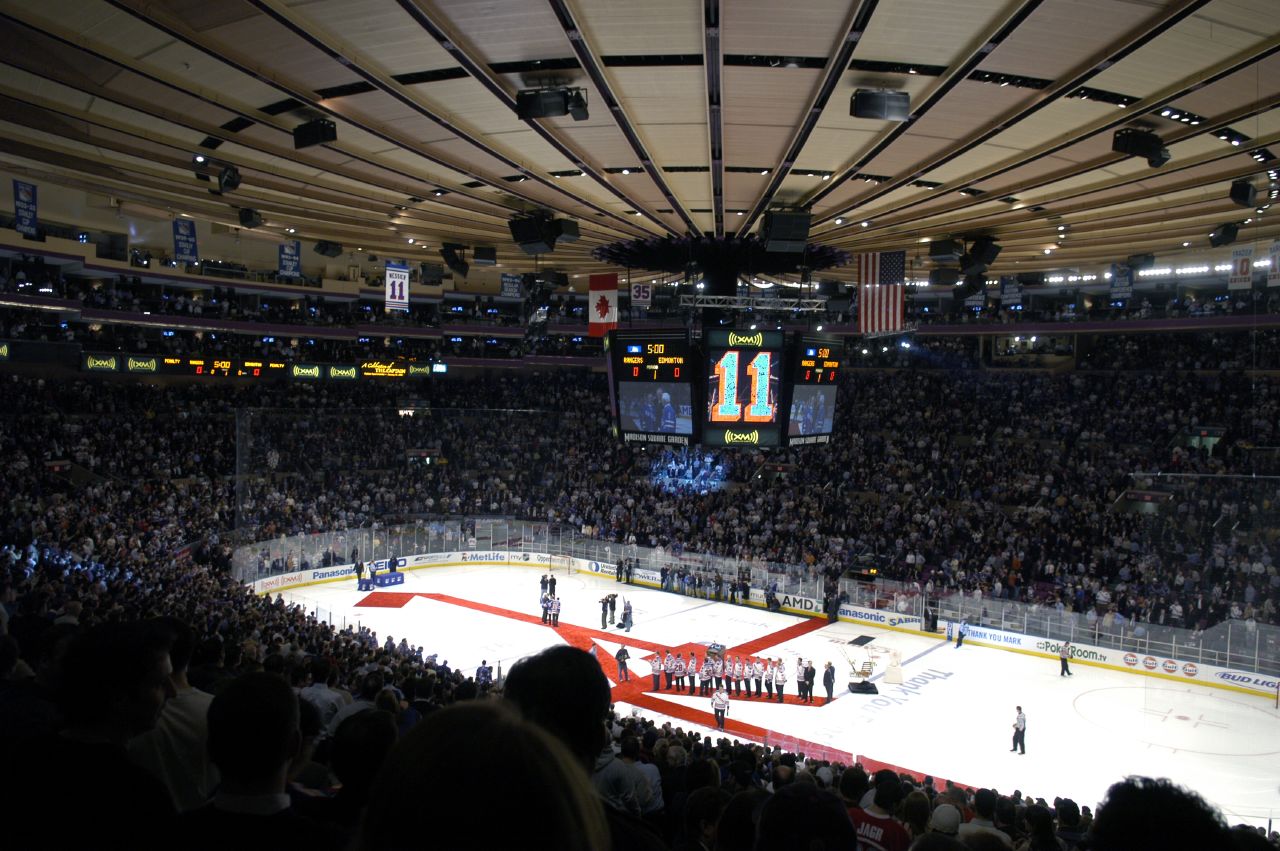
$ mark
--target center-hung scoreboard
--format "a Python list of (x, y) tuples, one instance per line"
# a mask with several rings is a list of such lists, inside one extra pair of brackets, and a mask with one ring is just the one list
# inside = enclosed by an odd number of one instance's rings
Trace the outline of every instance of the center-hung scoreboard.
[(830, 337), (769, 330), (708, 329), (699, 343), (691, 340), (685, 330), (612, 331), (606, 341), (612, 408), (617, 435), (626, 443), (687, 446), (692, 445), (766, 447), (827, 443), (832, 435), (840, 361), (838, 340)]

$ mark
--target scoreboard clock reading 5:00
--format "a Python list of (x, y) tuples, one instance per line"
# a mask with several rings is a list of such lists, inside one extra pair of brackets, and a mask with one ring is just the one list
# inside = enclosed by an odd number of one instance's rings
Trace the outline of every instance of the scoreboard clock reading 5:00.
[(779, 391), (782, 368), (784, 335), (777, 331), (745, 331), (710, 329), (704, 334), (708, 359), (707, 376), (706, 417), (704, 423), (704, 443), (712, 445), (778, 446), (780, 433)]
[(651, 341), (623, 340), (618, 343), (621, 347), (621, 369), (617, 378), (622, 381), (653, 381), (657, 382), (688, 381), (689, 344), (682, 340), (667, 340)]

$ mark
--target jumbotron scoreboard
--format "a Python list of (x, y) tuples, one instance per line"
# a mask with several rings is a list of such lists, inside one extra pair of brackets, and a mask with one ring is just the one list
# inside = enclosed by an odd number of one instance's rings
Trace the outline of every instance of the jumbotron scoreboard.
[(688, 446), (699, 443), (709, 446), (766, 447), (828, 443), (833, 429), (840, 360), (838, 339), (814, 335), (789, 335), (782, 331), (707, 329), (700, 344), (692, 343), (685, 331), (612, 331), (606, 341), (612, 406), (617, 434), (625, 443)]
[(835, 341), (826, 337), (801, 335), (797, 338), (792, 359), (787, 437), (786, 441), (788, 446), (828, 443), (833, 431), (837, 388), (836, 383), (841, 364)]
[(661, 332), (635, 333), (614, 331), (605, 342), (611, 378), (612, 401), (618, 433), (624, 442), (689, 446), (694, 437), (692, 348), (685, 332)]
[(761, 446), (777, 446), (780, 442), (782, 411), (780, 394), (784, 349), (784, 334), (779, 331), (708, 329), (703, 336), (707, 358), (705, 419), (703, 429), (703, 444), (717, 446), (740, 445)]

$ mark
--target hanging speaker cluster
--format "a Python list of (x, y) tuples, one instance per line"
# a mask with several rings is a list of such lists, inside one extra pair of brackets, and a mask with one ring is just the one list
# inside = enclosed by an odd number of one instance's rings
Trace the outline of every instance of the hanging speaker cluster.
[(533, 213), (514, 217), (508, 222), (513, 241), (528, 255), (539, 255), (553, 252), (557, 242), (576, 242), (580, 234), (578, 223), (568, 219), (555, 219), (545, 211), (537, 211)]

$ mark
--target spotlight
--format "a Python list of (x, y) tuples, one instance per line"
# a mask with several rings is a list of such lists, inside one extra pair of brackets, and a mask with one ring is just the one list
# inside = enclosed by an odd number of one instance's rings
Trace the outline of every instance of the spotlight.
[(207, 157), (204, 155), (199, 153), (193, 154), (193, 163), (197, 165), (203, 165), (207, 161)]
[(568, 97), (567, 104), (567, 109), (570, 116), (576, 121), (582, 121), (587, 120), (589, 116), (585, 92), (585, 90), (579, 89), (571, 91)]

